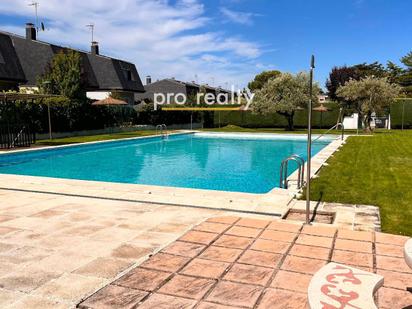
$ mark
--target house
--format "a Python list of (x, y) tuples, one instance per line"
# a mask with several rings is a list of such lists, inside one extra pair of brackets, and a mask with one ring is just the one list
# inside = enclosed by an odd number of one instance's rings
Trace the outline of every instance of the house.
[[(36, 30), (33, 24), (29, 23), (26, 26), (26, 37), (0, 31), (0, 91), (5, 90), (12, 90), (23, 89), (27, 92), (32, 92), (37, 90), (37, 80), (45, 71), (56, 53), (73, 49), (52, 44), (37, 40), (36, 35)], [(90, 52), (75, 50), (81, 54), (82, 68), (85, 78), (87, 93), (88, 97), (92, 99), (101, 99), (109, 96), (112, 91), (118, 93), (131, 104), (134, 104), (134, 95), (145, 91), (135, 65), (129, 62), (101, 55), (99, 52), (99, 44), (93, 41)]]
[(174, 96), (177, 94), (183, 94), (189, 99), (196, 99), (196, 95), (201, 92), (209, 93), (213, 93), (215, 96), (219, 93), (225, 93), (230, 94), (229, 91), (219, 87), (213, 87), (206, 84), (205, 85), (201, 85), (193, 81), (191, 82), (186, 82), (177, 80), (174, 78), (168, 78), (160, 80), (153, 82), (150, 76), (146, 77), (145, 93), (140, 93), (135, 95), (135, 100), (137, 103), (146, 102), (154, 102), (154, 93), (163, 94), (166, 98), (168, 94), (171, 98), (170, 102), (171, 104), (175, 103), (174, 100)]

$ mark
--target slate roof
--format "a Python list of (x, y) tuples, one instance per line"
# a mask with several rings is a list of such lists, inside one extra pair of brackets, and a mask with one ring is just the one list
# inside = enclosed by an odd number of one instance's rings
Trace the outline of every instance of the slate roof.
[[(43, 74), (46, 68), (53, 58), (55, 54), (63, 50), (71, 50), (69, 48), (51, 44), (37, 40), (29, 40), (24, 37), (13, 34), (0, 31), (0, 50), (6, 63), (0, 65), (0, 79), (21, 81), (21, 85), (30, 86), (35, 86), (38, 77)], [(97, 55), (82, 51), (75, 50), (81, 54), (82, 64), (86, 78), (87, 90), (92, 91), (104, 90), (108, 91), (113, 90), (139, 92), (144, 92), (144, 88), (136, 68), (134, 64), (121, 60), (100, 55)]]
[(9, 36), (0, 33), (0, 80), (22, 82), (26, 80), (24, 73), (16, 54), (12, 41)]

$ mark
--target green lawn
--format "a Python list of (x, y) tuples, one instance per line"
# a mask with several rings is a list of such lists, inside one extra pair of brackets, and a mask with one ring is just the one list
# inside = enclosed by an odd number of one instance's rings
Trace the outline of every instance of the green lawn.
[(156, 134), (156, 130), (140, 130), (142, 131), (125, 132), (119, 133), (105, 134), (89, 136), (81, 136), (75, 137), (61, 138), (50, 140), (43, 140), (37, 141), (36, 145), (47, 145), (54, 146), (58, 145), (71, 144), (88, 142), (108, 140), (115, 139), (119, 139), (137, 137), (152, 135)]
[(376, 134), (372, 136), (350, 137), (346, 145), (332, 157), (328, 160), (329, 166), (324, 167), (317, 178), (312, 181), (311, 190), (311, 199), (332, 202), (375, 205), (380, 207), (383, 232), (408, 235), (412, 237), (412, 131), (392, 131), (387, 133)]
[[(293, 131), (287, 131), (283, 128), (247, 128), (231, 125), (220, 128), (204, 129), (201, 131), (222, 132), (239, 132), (262, 133), (268, 133), (289, 134), (306, 134), (308, 130), (302, 129), (297, 129)], [(313, 134), (320, 134), (324, 133), (328, 131), (328, 129), (313, 129)], [(340, 134), (341, 130), (332, 130), (327, 133), (330, 134)], [(345, 134), (356, 134), (356, 130), (345, 130)], [(363, 134), (361, 130), (358, 134)]]

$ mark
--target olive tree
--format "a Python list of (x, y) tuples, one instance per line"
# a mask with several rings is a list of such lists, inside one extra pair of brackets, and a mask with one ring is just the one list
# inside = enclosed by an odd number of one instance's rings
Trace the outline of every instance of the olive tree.
[(351, 80), (347, 82), (337, 90), (337, 96), (342, 100), (347, 103), (349, 107), (354, 109), (358, 113), (360, 118), (362, 121), (364, 130), (370, 133), (371, 127), (372, 113), (377, 113), (381, 112), (390, 105), (399, 94), (401, 90), (400, 86), (389, 82), (387, 78), (379, 78), (371, 76), (370, 77), (366, 77), (360, 80)]
[[(267, 81), (260, 90), (256, 91), (252, 106), (252, 110), (254, 113), (263, 115), (277, 113), (283, 116), (287, 119), (287, 130), (294, 130), (294, 123), (293, 123), (295, 112), (307, 106), (310, 98), (309, 91), (309, 74), (302, 72), (295, 75), (288, 73), (283, 73), (278, 77)], [(312, 98), (314, 102), (318, 101), (319, 88), (317, 84), (314, 84)]]

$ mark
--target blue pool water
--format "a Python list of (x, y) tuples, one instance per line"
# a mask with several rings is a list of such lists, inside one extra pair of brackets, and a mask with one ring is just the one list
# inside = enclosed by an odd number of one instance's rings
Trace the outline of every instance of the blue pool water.
[[(160, 137), (128, 140), (64, 147), (56, 149), (28, 151), (12, 154), (0, 155), (0, 173), (100, 181), (180, 187), (258, 193), (265, 193), (279, 186), (279, 172), (281, 160), (292, 154), (298, 154), (306, 158), (306, 137), (288, 137), (276, 135), (214, 134), (200, 133), (194, 134), (174, 135), (165, 140)], [(328, 144), (330, 140), (316, 141), (313, 146), (313, 154), (315, 154)], [(295, 167), (291, 162), (289, 173), (294, 171)]]

